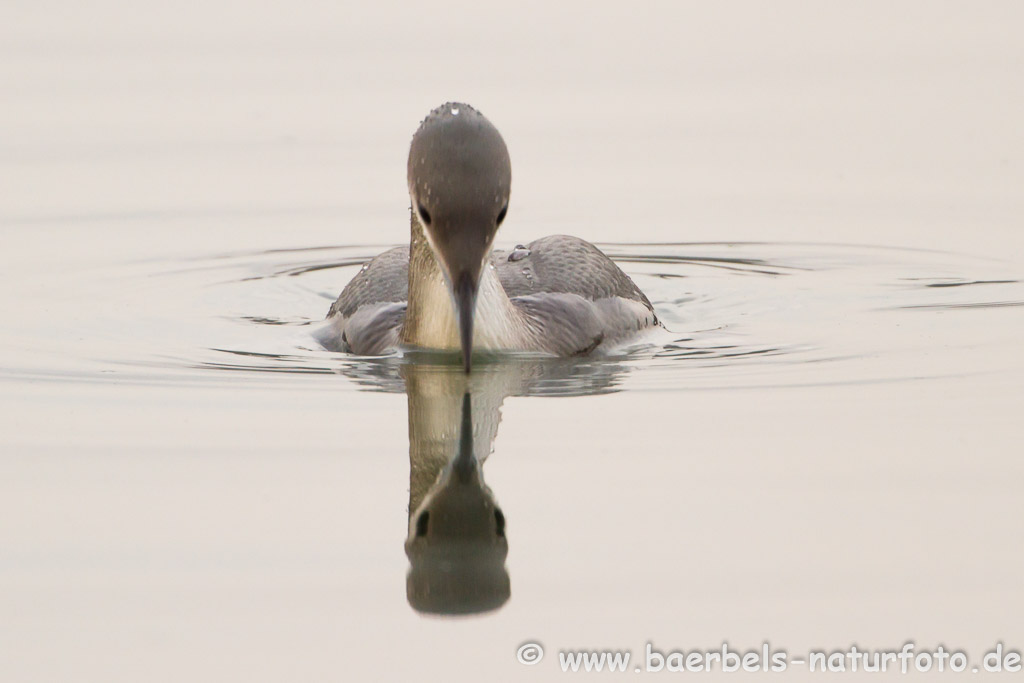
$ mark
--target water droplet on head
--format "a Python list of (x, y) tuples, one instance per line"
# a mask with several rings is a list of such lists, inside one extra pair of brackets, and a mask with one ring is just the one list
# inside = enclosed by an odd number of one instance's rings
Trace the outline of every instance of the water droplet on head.
[(458, 107), (452, 107), (451, 111), (452, 115), (456, 116), (459, 115), (460, 111)]

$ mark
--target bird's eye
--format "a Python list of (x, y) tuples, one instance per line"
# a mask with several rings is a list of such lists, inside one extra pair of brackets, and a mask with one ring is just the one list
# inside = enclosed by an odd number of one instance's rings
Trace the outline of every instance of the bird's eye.
[(429, 226), (431, 223), (431, 217), (429, 213), (423, 206), (418, 204), (417, 206), (417, 210), (421, 219), (426, 226)]
[(498, 215), (496, 219), (496, 224), (500, 226), (506, 216), (508, 208), (507, 203), (501, 210)]
[(500, 537), (505, 537), (505, 519), (503, 514), (501, 510), (495, 507), (494, 513), (496, 525), (496, 535)]
[(417, 518), (416, 525), (416, 536), (419, 537), (427, 536), (429, 524), (429, 511), (425, 511)]

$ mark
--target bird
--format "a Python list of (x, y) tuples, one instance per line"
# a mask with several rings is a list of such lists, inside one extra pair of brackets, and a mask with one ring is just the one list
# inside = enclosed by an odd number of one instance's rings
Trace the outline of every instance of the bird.
[(649, 299), (609, 256), (584, 239), (565, 235), (547, 236), (509, 250), (493, 248), (495, 236), (508, 215), (511, 184), (511, 162), (506, 144), (496, 127), (479, 111), (466, 103), (448, 102), (432, 110), (420, 124), (412, 139), (406, 168), (410, 205), (410, 243), (381, 253), (363, 265), (329, 309), (326, 322), (316, 337), (325, 349), (363, 355), (381, 355), (410, 348), (460, 352), (464, 371), (471, 372), (473, 349), (491, 352), (533, 352), (565, 357), (586, 355), (628, 341), (645, 330), (662, 326)]

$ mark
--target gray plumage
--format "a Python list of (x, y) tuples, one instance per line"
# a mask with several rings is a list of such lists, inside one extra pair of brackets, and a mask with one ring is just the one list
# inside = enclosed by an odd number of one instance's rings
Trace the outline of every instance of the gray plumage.
[(409, 246), (402, 246), (389, 249), (367, 262), (357, 275), (348, 283), (329, 310), (328, 317), (342, 316), (351, 317), (359, 308), (370, 305), (385, 303), (405, 303), (408, 298), (408, 280)]
[(503, 287), (510, 298), (542, 293), (555, 293), (576, 294), (590, 301), (616, 297), (641, 303), (653, 313), (653, 308), (648, 299), (625, 273), (608, 257), (592, 244), (579, 238), (563, 235), (553, 235), (538, 239), (526, 245), (529, 254), (516, 261), (509, 261), (510, 252), (499, 250), (492, 252), (491, 258)]
[[(514, 260), (508, 259), (513, 251), (497, 249), (491, 252), (489, 259), (510, 301), (547, 336), (546, 350), (562, 355), (573, 355), (588, 352), (602, 342), (620, 339), (630, 333), (658, 324), (654, 309), (647, 297), (617, 265), (594, 245), (573, 236), (555, 235), (538, 239), (525, 246), (529, 253)], [(320, 342), (329, 349), (374, 356), (397, 346), (408, 298), (409, 246), (390, 248), (371, 260), (353, 278), (330, 308), (328, 318), (341, 324), (321, 336)], [(600, 322), (598, 312), (616, 307), (617, 299), (642, 305), (646, 312), (620, 315), (617, 325), (606, 327)]]
[(563, 356), (585, 354), (659, 323), (649, 300), (616, 264), (592, 244), (578, 238), (560, 235), (542, 238), (512, 252), (489, 249), (508, 211), (512, 169), (505, 144), (496, 128), (479, 112), (465, 104), (447, 103), (431, 112), (414, 136), (408, 162), (408, 183), (411, 201), (410, 246), (391, 249), (369, 261), (345, 288), (328, 313), (329, 324), (317, 334), (321, 344), (330, 349), (375, 356), (403, 345), (462, 350), (466, 372), (470, 371), (472, 347), (496, 350), (537, 351)]

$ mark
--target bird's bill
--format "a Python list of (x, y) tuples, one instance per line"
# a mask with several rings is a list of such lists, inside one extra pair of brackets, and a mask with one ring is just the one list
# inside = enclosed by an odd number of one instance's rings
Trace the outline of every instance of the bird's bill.
[(473, 342), (475, 310), (483, 268), (494, 237), (494, 229), (487, 229), (489, 218), (463, 218), (459, 222), (445, 223), (436, 218), (430, 234), (431, 243), (449, 285), (458, 321), (460, 343), (465, 371), (470, 372)]
[(453, 293), (459, 328), (459, 335), (465, 372), (469, 373), (471, 369), (471, 364), (474, 328), (475, 308), (479, 284), (479, 274), (465, 271), (454, 276)]

